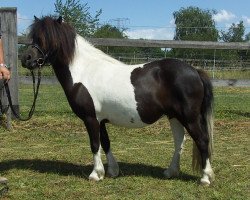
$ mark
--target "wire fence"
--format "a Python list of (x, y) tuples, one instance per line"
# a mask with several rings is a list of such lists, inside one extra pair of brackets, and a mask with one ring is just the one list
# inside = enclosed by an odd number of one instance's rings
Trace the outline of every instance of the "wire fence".
[[(157, 54), (150, 54), (152, 55), (138, 53), (134, 52), (135, 53), (111, 53), (110, 55), (118, 60), (127, 64), (138, 64), (145, 63), (161, 59), (168, 58), (175, 58), (186, 62), (196, 68), (202, 69), (206, 71), (210, 74), (212, 79), (250, 79), (250, 59), (234, 59), (236, 58), (228, 59), (223, 59), (217, 54), (215, 49), (214, 54), (212, 59), (201, 59), (201, 57), (206, 55), (197, 55), (191, 58), (186, 56), (167, 55)], [(229, 54), (229, 50), (224, 50), (225, 52)]]
[[(154, 54), (150, 54), (135, 53), (137, 52), (131, 53), (109, 53), (112, 57), (124, 63), (131, 65), (136, 64), (140, 64), (166, 58), (175, 58), (186, 62), (196, 68), (205, 70), (209, 73), (211, 78), (216, 79), (250, 79), (250, 59), (237, 59), (239, 60), (231, 59), (222, 59), (217, 56), (215, 50), (214, 59), (203, 59), (192, 57), (194, 58), (188, 58), (184, 56), (183, 57), (172, 55)], [(43, 75), (48, 83), (55, 83), (55, 81), (47, 78), (49, 77), (53, 77), (54, 73), (51, 66), (45, 66), (42, 71)], [(22, 77), (25, 76), (29, 76), (29, 71), (23, 68), (19, 61), (19, 70), (18, 75)], [(197, 57), (201, 57), (199, 54)], [(21, 79), (24, 80), (26, 79)]]

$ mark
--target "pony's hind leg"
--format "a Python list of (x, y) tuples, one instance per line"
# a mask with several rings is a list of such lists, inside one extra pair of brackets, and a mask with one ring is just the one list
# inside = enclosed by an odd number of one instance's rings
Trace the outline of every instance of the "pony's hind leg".
[(203, 174), (201, 179), (200, 182), (203, 185), (210, 185), (210, 183), (214, 181), (215, 177), (214, 173), (211, 166), (210, 160), (209, 158), (207, 159), (206, 160), (205, 168), (203, 170)]
[(108, 166), (107, 175), (111, 177), (117, 177), (119, 174), (119, 166), (111, 151), (110, 146), (110, 142), (108, 134), (106, 129), (105, 122), (106, 121), (101, 121), (100, 126), (100, 138), (102, 147), (106, 155), (107, 160), (108, 164)]
[(194, 141), (193, 158), (193, 168), (198, 171), (202, 171), (202, 177), (200, 181), (201, 185), (210, 185), (210, 184), (214, 179), (214, 173), (211, 166), (210, 160), (209, 143), (211, 139), (210, 137), (209, 139), (209, 134), (206, 134), (205, 128), (202, 128), (202, 124), (201, 124), (198, 119), (197, 121), (190, 123), (187, 125), (187, 129)]
[(89, 176), (89, 180), (91, 180), (98, 181), (103, 179), (105, 174), (104, 166), (103, 165), (101, 158), (100, 138), (100, 128), (98, 120), (96, 118), (88, 117), (84, 120), (84, 122), (86, 127), (89, 135), (90, 140), (91, 150), (93, 154), (94, 167), (92, 172)]
[(185, 140), (184, 129), (183, 125), (175, 118), (173, 118), (168, 121), (170, 121), (170, 125), (172, 132), (174, 140), (174, 146), (175, 148), (171, 163), (169, 167), (164, 172), (164, 174), (166, 178), (170, 178), (178, 176), (180, 171), (180, 157), (184, 144)]

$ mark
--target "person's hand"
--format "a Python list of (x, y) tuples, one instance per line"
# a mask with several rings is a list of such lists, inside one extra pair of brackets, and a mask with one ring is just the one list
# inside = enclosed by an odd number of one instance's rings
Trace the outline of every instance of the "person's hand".
[(0, 68), (0, 79), (4, 79), (8, 81), (11, 77), (11, 73), (10, 72), (6, 67), (2, 66)]

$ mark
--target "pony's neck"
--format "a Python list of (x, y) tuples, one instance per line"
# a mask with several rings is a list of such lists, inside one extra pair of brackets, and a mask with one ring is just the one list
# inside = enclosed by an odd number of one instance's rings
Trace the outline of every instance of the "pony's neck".
[(67, 97), (70, 92), (73, 86), (73, 82), (71, 74), (69, 70), (69, 67), (65, 65), (59, 65), (55, 64), (51, 66), (53, 67), (53, 68), (56, 76), (58, 80), (63, 88), (63, 89), (65, 93)]
[(93, 64), (106, 64), (110, 65), (111, 64), (114, 66), (121, 66), (125, 65), (125, 64), (115, 59), (96, 48), (83, 38), (81, 36), (77, 35), (75, 41), (76, 42), (74, 55), (71, 63), (64, 63), (63, 60), (60, 60), (60, 57), (56, 58), (52, 65), (53, 68), (58, 80), (62, 86), (67, 97), (70, 95), (73, 85), (72, 71), (70, 71), (70, 65), (75, 65), (79, 67), (78, 69), (80, 69), (84, 71), (84, 67), (89, 66), (93, 66)]

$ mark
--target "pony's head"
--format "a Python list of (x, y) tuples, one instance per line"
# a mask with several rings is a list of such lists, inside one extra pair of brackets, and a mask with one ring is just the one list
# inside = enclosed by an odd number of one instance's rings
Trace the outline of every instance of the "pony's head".
[(47, 16), (40, 19), (39, 20), (36, 16), (33, 24), (31, 25), (30, 30), (29, 37), (32, 41), (32, 45), (29, 46), (27, 50), (23, 53), (22, 60), (22, 65), (27, 68), (32, 69), (37, 68), (35, 67), (41, 66), (48, 62), (50, 62), (52, 65), (56, 63), (63, 65), (68, 65), (74, 56), (76, 32), (72, 26), (62, 21), (62, 17), (56, 18), (49, 16)]

